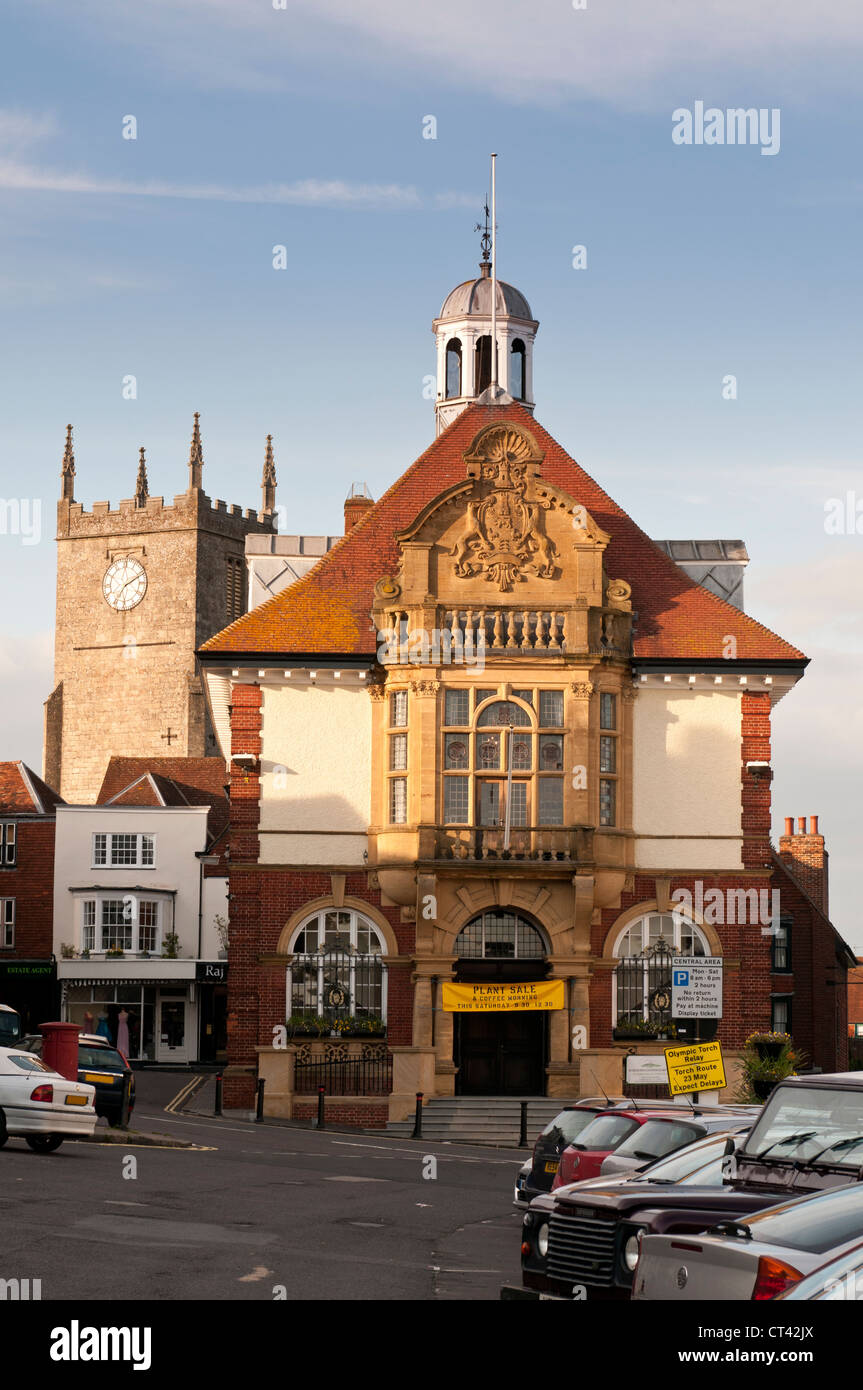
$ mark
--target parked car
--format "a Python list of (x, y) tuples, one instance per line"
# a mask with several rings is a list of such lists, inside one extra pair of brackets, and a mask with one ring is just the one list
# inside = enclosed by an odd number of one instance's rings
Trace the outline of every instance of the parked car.
[[(716, 1106), (702, 1107), (686, 1107), (666, 1102), (658, 1109), (645, 1107), (632, 1110), (617, 1109), (603, 1112), (563, 1151), (552, 1186), (553, 1191), (571, 1182), (599, 1175), (606, 1160), (628, 1141), (630, 1157), (635, 1157), (635, 1162), (621, 1164), (621, 1170), (642, 1166), (662, 1156), (661, 1143), (679, 1148), (707, 1134), (712, 1126), (731, 1128), (732, 1124), (724, 1124), (725, 1116), (737, 1116), (742, 1127), (746, 1120), (739, 1112)], [(639, 1145), (640, 1129), (650, 1124), (649, 1128), (644, 1150)], [(663, 1117), (668, 1127), (659, 1131), (655, 1123)], [(638, 1153), (644, 1153), (645, 1157), (638, 1159)]]
[[(715, 1222), (717, 1205), (722, 1211), (725, 1171), (747, 1135), (719, 1131), (684, 1148), (638, 1172), (578, 1182), (533, 1200), (522, 1222), (522, 1287), (505, 1286), (500, 1293), (503, 1298), (572, 1298), (576, 1284), (588, 1299), (629, 1298), (638, 1251), (637, 1234), (653, 1222), (660, 1230), (681, 1220), (684, 1229), (701, 1230)], [(768, 1205), (770, 1199), (751, 1198), (751, 1210)]]
[(55, 1151), (67, 1137), (91, 1136), (97, 1121), (94, 1086), (63, 1078), (30, 1052), (0, 1046), (0, 1147), (4, 1146), (9, 1136), (22, 1136), (34, 1152), (47, 1153)]
[[(526, 1215), (522, 1275), (524, 1287), (538, 1293), (571, 1299), (575, 1285), (586, 1287), (588, 1298), (628, 1297), (633, 1277), (624, 1260), (626, 1245), (639, 1233), (698, 1233), (724, 1219), (743, 1218), (789, 1197), (861, 1182), (863, 1170), (863, 1072), (791, 1077), (777, 1084), (736, 1153), (725, 1157), (725, 1174), (716, 1184), (688, 1183), (652, 1188), (644, 1183), (614, 1184), (582, 1194), (566, 1187), (535, 1199)], [(549, 1227), (543, 1257), (539, 1257), (536, 1232), (543, 1223)]]
[(858, 1244), (838, 1256), (834, 1256), (811, 1273), (776, 1296), (776, 1301), (863, 1301), (863, 1244)]
[[(96, 1097), (95, 1106), (97, 1115), (105, 1117), (111, 1125), (127, 1124), (135, 1102), (135, 1086), (134, 1075), (128, 1061), (107, 1039), (94, 1035), (80, 1035), (79, 1040), (78, 1081), (95, 1086)], [(43, 1039), (42, 1035), (30, 1035), (21, 1041), (19, 1047), (40, 1056), (42, 1052)]]
[(650, 1118), (601, 1162), (600, 1176), (615, 1176), (645, 1168), (650, 1164), (691, 1144), (699, 1137), (716, 1132), (745, 1132), (751, 1127), (752, 1118), (741, 1112), (716, 1108), (717, 1114), (702, 1113), (696, 1117), (663, 1114)]
[(0, 1046), (11, 1047), (17, 1046), (21, 1037), (22, 1031), (21, 1016), (8, 1005), (0, 1004)]
[(642, 1236), (633, 1289), (634, 1300), (769, 1300), (786, 1291), (822, 1265), (827, 1253), (839, 1258), (857, 1248), (863, 1238), (863, 1188), (856, 1184), (790, 1200), (746, 1217), (725, 1221), (697, 1237), (651, 1234)]

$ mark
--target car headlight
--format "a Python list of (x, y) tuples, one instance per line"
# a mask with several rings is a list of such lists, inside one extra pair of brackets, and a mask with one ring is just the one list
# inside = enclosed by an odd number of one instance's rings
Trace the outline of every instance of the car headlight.
[(547, 1223), (542, 1223), (538, 1229), (536, 1237), (536, 1244), (537, 1252), (542, 1259), (546, 1258), (548, 1250), (549, 1227)]
[(625, 1269), (630, 1273), (634, 1272), (639, 1259), (641, 1238), (644, 1228), (640, 1228), (628, 1237), (624, 1243), (622, 1256)]

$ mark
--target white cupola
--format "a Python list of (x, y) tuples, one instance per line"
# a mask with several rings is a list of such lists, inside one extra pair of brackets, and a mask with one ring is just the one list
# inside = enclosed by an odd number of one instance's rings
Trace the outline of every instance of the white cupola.
[[(480, 398), (491, 385), (492, 361), (492, 282), (487, 232), (483, 237), (483, 252), (479, 278), (461, 283), (446, 297), (439, 315), (433, 322), (437, 350), (436, 433), (440, 434), (467, 405)], [(533, 347), (538, 325), (524, 296), (512, 286), (498, 279), (496, 283), (496, 333), (498, 345), (498, 392), (493, 399), (504, 404), (511, 398), (533, 411)]]

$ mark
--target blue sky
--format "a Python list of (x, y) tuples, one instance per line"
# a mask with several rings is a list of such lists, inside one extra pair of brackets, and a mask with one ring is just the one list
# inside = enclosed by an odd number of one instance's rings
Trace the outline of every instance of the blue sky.
[[(152, 0), (146, 6), (13, 0), (5, 9), (0, 110), (0, 300), (4, 322), (0, 404), (4, 495), (42, 503), (39, 543), (0, 534), (0, 577), (17, 602), (5, 606), (0, 662), (6, 709), (0, 754), (40, 765), (41, 703), (50, 690), (54, 570), (53, 518), (66, 421), (74, 422), (79, 501), (130, 496), (140, 444), (146, 445), (152, 493), (182, 491), (193, 410), (200, 410), (209, 493), (256, 506), (265, 435), (273, 432), (280, 491), (292, 531), (338, 531), (343, 498), (354, 479), (379, 495), (433, 437), (433, 411), (421, 388), (435, 364), (430, 324), (448, 290), (473, 273), (490, 150), (498, 155), (499, 272), (525, 292), (541, 324), (534, 363), (538, 418), (653, 536), (741, 536), (748, 544), (747, 609), (813, 656), (807, 678), (775, 711), (775, 824), (786, 814), (820, 813), (832, 854), (833, 916), (844, 934), (863, 951), (853, 876), (859, 838), (855, 793), (861, 774), (861, 536), (825, 534), (824, 503), (851, 490), (863, 500), (860, 449), (861, 58), (863, 13), (850, 2), (719, 0), (589, 0), (582, 11), (561, 0), (441, 0), (435, 7), (325, 0)], [(671, 112), (695, 103), (781, 110), (781, 150), (769, 158), (756, 146), (675, 146)], [(587, 270), (572, 269), (573, 245), (587, 246)], [(288, 269), (271, 268), (275, 244), (287, 246)], [(738, 399), (722, 400), (725, 375), (738, 377)], [(122, 399), (122, 378), (137, 377), (137, 400)], [(437, 140), (421, 138), (425, 115), (437, 117)], [(138, 139), (121, 138), (125, 115), (136, 116)]]

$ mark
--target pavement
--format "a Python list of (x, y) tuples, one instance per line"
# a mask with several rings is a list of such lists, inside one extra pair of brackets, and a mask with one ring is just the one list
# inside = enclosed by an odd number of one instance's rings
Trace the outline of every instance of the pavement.
[(319, 1131), (272, 1122), (252, 1123), (241, 1112), (221, 1118), (169, 1109), (194, 1074), (138, 1073), (133, 1126), (141, 1134), (183, 1141), (195, 1147), (139, 1146), (133, 1133), (108, 1143), (66, 1143), (53, 1155), (33, 1154), (20, 1139), (10, 1139), (0, 1153), (0, 1278), (41, 1278), (43, 1300), (319, 1300), (497, 1300), (501, 1283), (518, 1281), (521, 1214), (512, 1207), (512, 1186), (523, 1152), (391, 1138), (380, 1132)]

